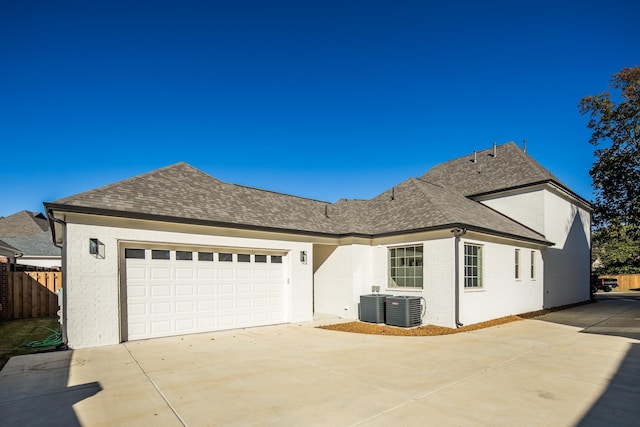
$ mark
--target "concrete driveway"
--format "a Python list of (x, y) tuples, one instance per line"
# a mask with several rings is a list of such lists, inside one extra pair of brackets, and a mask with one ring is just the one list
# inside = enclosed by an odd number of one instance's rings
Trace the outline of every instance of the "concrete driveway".
[(350, 334), (313, 328), (314, 324), (288, 325), (140, 341), (106, 347), (14, 357), (0, 373), (0, 419), (3, 425), (14, 426), (271, 426), (425, 426), (628, 426), (637, 425), (640, 418), (640, 342), (636, 339), (640, 330), (640, 302), (637, 296), (599, 295), (598, 302), (541, 317), (472, 332), (436, 337), (391, 337)]

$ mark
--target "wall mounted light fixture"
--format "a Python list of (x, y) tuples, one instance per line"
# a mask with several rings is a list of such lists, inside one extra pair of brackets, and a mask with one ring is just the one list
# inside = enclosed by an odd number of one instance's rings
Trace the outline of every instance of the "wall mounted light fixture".
[(93, 255), (97, 255), (98, 253), (98, 239), (96, 238), (90, 238), (89, 241), (89, 253)]
[(98, 258), (104, 259), (105, 253), (105, 247), (103, 243), (98, 240), (100, 239), (94, 238), (90, 238), (89, 241), (89, 253), (95, 257)]
[(307, 252), (305, 251), (300, 251), (300, 261), (301, 263), (306, 265), (307, 263)]

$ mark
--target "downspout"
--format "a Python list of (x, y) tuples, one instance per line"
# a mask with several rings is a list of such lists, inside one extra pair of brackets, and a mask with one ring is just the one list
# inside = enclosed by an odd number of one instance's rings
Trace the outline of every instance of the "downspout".
[[(47, 213), (51, 221), (60, 224), (62, 231), (62, 239), (63, 244), (57, 244), (54, 236), (53, 240), (53, 244), (61, 249), (61, 258), (64, 262), (62, 264), (62, 285), (61, 292), (62, 290), (61, 317), (61, 326), (62, 340), (66, 348), (68, 344), (67, 329), (67, 297), (66, 280), (67, 276), (66, 271), (66, 260), (64, 254), (65, 249), (64, 246), (64, 239), (66, 235), (66, 222), (55, 217), (51, 209)], [(55, 234), (55, 231), (53, 225), (51, 228)]]
[(450, 231), (454, 234), (454, 274), (455, 296), (455, 324), (457, 328), (464, 326), (460, 321), (460, 306), (459, 302), (460, 294), (460, 276), (459, 272), (460, 268), (459, 251), (459, 246), (460, 238), (466, 234), (467, 230), (464, 228), (456, 228)]

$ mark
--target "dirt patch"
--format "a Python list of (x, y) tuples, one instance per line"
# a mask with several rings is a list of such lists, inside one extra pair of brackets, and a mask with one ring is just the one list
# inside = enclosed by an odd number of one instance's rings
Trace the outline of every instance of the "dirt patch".
[(427, 325), (411, 328), (406, 328), (391, 326), (383, 324), (377, 324), (358, 321), (324, 326), (319, 326), (319, 328), (336, 331), (376, 335), (399, 336), (432, 336), (445, 335), (471, 331), (499, 325), (521, 320), (534, 318), (545, 314), (585, 304), (591, 303), (594, 301), (586, 301), (581, 303), (567, 305), (559, 307), (503, 317), (484, 322), (464, 326), (455, 329), (432, 325)]

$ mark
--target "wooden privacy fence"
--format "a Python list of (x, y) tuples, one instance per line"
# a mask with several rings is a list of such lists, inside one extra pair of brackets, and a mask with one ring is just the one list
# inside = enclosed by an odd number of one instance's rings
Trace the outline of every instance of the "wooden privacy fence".
[(56, 293), (62, 286), (62, 272), (8, 272), (8, 296), (7, 319), (23, 319), (28, 318), (51, 317), (57, 316), (58, 306), (58, 297)]
[(624, 274), (622, 275), (604, 275), (598, 277), (615, 278), (618, 280), (618, 287), (614, 290), (621, 292), (631, 290), (640, 290), (640, 274)]

